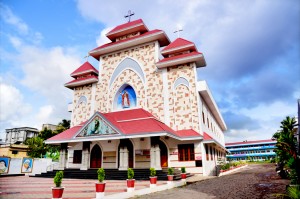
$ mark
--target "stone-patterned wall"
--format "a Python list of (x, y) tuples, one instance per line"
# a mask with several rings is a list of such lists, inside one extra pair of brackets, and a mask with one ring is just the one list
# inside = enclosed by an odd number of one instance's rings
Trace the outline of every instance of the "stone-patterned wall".
[[(157, 69), (155, 63), (155, 43), (154, 42), (150, 43), (144, 44), (137, 46), (131, 48), (107, 55), (102, 56), (100, 61), (102, 69), (99, 77), (99, 81), (96, 88), (95, 101), (95, 111), (106, 112), (111, 112), (116, 91), (118, 90), (122, 83), (130, 83), (134, 87), (137, 97), (138, 102), (138, 106), (147, 110), (153, 114), (154, 116), (163, 121), (164, 117), (163, 106), (163, 94), (162, 96), (163, 88), (162, 76), (161, 72), (157, 72)], [(140, 79), (138, 75), (134, 74), (134, 71), (130, 70), (125, 70), (118, 76), (113, 84), (112, 90), (110, 90), (109, 85), (110, 79), (115, 69), (121, 61), (127, 57), (132, 58), (138, 62), (143, 70), (146, 78), (145, 85), (142, 84)]]
[[(194, 64), (186, 64), (180, 66), (172, 67), (168, 68), (168, 85), (169, 97), (170, 119), (170, 125), (174, 130), (178, 130), (187, 129), (191, 128), (200, 133), (199, 121), (198, 112), (198, 107), (196, 85), (196, 80), (194, 70)], [(176, 90), (174, 90), (174, 82), (180, 77), (185, 78), (189, 83), (189, 90), (186, 86), (182, 85), (177, 86)]]
[[(74, 126), (79, 124), (89, 119), (90, 115), (91, 108), (92, 94), (92, 85), (86, 85), (88, 86), (83, 86), (75, 88), (74, 92), (73, 109), (71, 124), (71, 126)], [(87, 99), (87, 103), (81, 102), (83, 103), (77, 104), (79, 99), (81, 96), (85, 96)]]
[(176, 128), (174, 129), (178, 130), (187, 129), (191, 129), (192, 127), (192, 118), (190, 106), (191, 102), (190, 97), (190, 93), (189, 88), (184, 85), (178, 85), (176, 89), (174, 94), (175, 98), (175, 105), (176, 113), (171, 116), (174, 117), (174, 121), (176, 121), (175, 126)]

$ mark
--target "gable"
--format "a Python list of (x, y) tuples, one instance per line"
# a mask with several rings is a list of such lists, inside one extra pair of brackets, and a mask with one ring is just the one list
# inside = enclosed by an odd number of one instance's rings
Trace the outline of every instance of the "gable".
[(121, 134), (119, 130), (115, 127), (98, 112), (97, 111), (85, 125), (84, 125), (76, 136), (77, 137), (91, 137), (89, 136), (97, 137), (115, 135), (119, 135)]

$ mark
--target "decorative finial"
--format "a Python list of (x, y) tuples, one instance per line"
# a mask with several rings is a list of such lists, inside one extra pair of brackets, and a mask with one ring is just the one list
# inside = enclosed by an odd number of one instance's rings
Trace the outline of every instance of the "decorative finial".
[(178, 26), (176, 31), (173, 32), (176, 33), (177, 33), (177, 37), (178, 39), (180, 35), (179, 32), (183, 31), (182, 27), (181, 30)]
[(132, 14), (130, 9), (128, 12), (128, 15), (123, 16), (126, 18), (128, 18), (128, 22), (130, 22), (131, 16), (132, 16), (136, 13), (133, 12)]

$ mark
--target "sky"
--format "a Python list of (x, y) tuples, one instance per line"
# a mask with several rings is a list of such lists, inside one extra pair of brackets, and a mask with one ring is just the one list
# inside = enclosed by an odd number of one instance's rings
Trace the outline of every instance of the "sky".
[[(40, 129), (44, 123), (56, 124), (63, 119), (70, 119), (70, 113), (66, 111), (68, 103), (72, 102), (72, 91), (64, 87), (64, 83), (72, 80), (69, 74), (86, 61), (85, 57), (89, 51), (109, 41), (104, 35), (115, 26), (128, 22), (124, 17), (130, 10), (135, 13), (132, 20), (141, 18), (149, 29), (160, 29), (165, 31), (172, 42), (178, 37), (174, 32), (178, 28), (184, 29), (179, 36), (195, 43), (199, 51), (203, 53), (207, 63), (206, 67), (197, 69), (198, 80), (206, 80), (228, 128), (224, 135), (226, 142), (263, 139), (271, 139), (273, 134), (280, 128), (280, 122), (287, 116), (293, 117), (297, 115), (297, 101), (300, 97), (300, 2), (296, 0), (218, 0), (214, 1), (204, 0), (158, 0), (144, 1), (138, 0), (122, 1), (112, 0), (108, 1), (98, 0), (0, 0), (0, 138), (5, 139), (5, 129), (10, 128), (28, 126)], [(87, 59), (95, 68), (99, 69), (99, 64), (93, 57)]]

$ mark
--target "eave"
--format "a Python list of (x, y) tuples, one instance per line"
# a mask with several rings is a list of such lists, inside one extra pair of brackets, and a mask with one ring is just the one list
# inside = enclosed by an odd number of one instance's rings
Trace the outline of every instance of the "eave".
[(169, 38), (167, 36), (164, 31), (160, 30), (156, 30), (158, 31), (149, 32), (149, 34), (146, 33), (142, 35), (134, 37), (124, 40), (122, 40), (101, 46), (89, 52), (89, 55), (93, 57), (98, 60), (99, 60), (100, 56), (117, 51), (135, 46), (145, 43), (155, 41), (157, 40), (160, 44), (160, 46), (164, 46), (169, 44), (170, 42)]
[(227, 129), (227, 127), (220, 112), (216, 103), (207, 85), (206, 81), (201, 81), (197, 82), (197, 90), (206, 103), (213, 115), (220, 127), (223, 131), (226, 131)]
[(195, 62), (197, 68), (206, 66), (206, 63), (203, 55), (202, 54), (198, 54), (196, 55), (192, 55), (184, 57), (175, 56), (170, 58), (166, 58), (161, 60), (157, 63), (156, 64), (157, 68), (159, 68), (159, 69), (173, 66), (180, 65), (182, 64)]
[(82, 80), (80, 79), (74, 80), (63, 85), (66, 87), (71, 89), (78, 86), (82, 86), (88, 84), (90, 84), (98, 82), (98, 78), (96, 77), (92, 77), (87, 79), (82, 79)]

